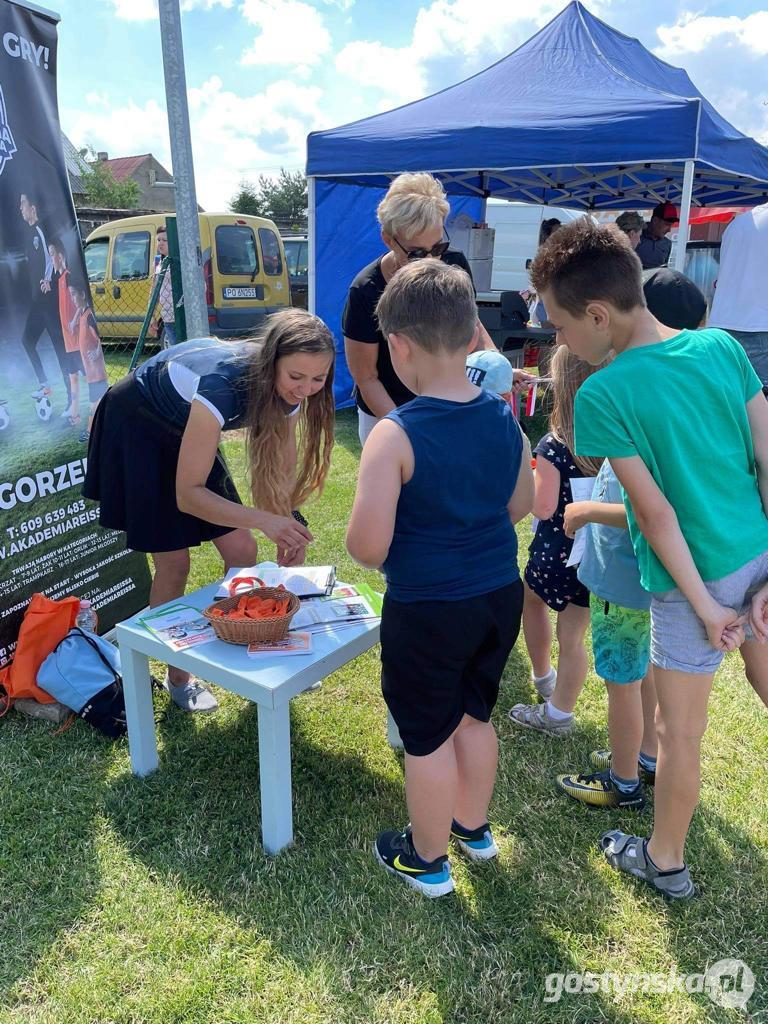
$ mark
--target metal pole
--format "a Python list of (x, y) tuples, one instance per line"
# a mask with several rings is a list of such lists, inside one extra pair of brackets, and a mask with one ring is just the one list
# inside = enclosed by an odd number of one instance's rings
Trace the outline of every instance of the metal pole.
[(188, 337), (206, 336), (209, 332), (208, 315), (202, 269), (202, 259), (187, 98), (179, 0), (159, 0), (159, 18), (163, 57), (166, 99), (174, 180), (184, 307)]
[(674, 269), (682, 273), (685, 269), (686, 249), (689, 238), (689, 222), (692, 194), (694, 171), (694, 160), (689, 160), (685, 162), (681, 203), (680, 208), (678, 234), (675, 253)]
[(316, 276), (315, 265), (316, 243), (316, 216), (315, 193), (315, 178), (310, 176), (307, 180), (308, 197), (308, 311), (316, 313)]

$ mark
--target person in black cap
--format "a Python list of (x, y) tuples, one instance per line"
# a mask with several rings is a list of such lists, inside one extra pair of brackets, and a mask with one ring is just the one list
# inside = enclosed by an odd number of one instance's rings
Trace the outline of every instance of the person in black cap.
[(657, 320), (668, 327), (680, 330), (694, 330), (704, 325), (707, 311), (706, 298), (696, 284), (680, 272), (666, 268), (660, 268), (653, 273), (644, 284), (643, 288), (648, 309)]
[(653, 210), (650, 222), (644, 228), (639, 243), (636, 248), (636, 252), (641, 261), (643, 269), (650, 269), (663, 266), (668, 262), (671, 249), (671, 242), (668, 237), (672, 227), (679, 220), (677, 208), (671, 203), (664, 202), (658, 204)]

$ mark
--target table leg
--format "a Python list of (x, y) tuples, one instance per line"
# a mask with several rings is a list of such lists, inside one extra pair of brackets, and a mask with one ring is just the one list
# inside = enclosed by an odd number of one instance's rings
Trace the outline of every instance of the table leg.
[(290, 732), (289, 701), (275, 709), (258, 705), (258, 721), (262, 838), (265, 851), (269, 854), (275, 854), (293, 841)]
[(158, 760), (149, 666), (149, 661), (146, 655), (123, 646), (120, 651), (130, 755), (134, 774), (144, 776), (154, 771), (158, 765)]
[(390, 712), (387, 710), (387, 739), (390, 746), (395, 749), (403, 749), (403, 743), (397, 726)]

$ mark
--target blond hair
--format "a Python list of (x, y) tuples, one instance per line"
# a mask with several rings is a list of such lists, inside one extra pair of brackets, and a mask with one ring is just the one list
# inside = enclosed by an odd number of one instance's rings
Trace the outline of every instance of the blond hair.
[(596, 475), (604, 459), (575, 455), (574, 422), (574, 405), (576, 393), (585, 380), (595, 372), (605, 366), (605, 362), (595, 366), (587, 363), (571, 353), (565, 345), (558, 345), (552, 357), (549, 371), (552, 378), (552, 407), (549, 423), (550, 430), (554, 437), (569, 449), (577, 465), (586, 476)]
[(442, 227), (450, 208), (443, 186), (438, 180), (427, 172), (401, 174), (393, 180), (386, 194), (379, 204), (377, 210), (377, 217), (383, 233), (390, 236), (401, 233), (406, 237), (413, 237), (431, 228)]
[(477, 324), (477, 308), (473, 287), (468, 274), (459, 267), (447, 265), (438, 260), (424, 259), (408, 265), (397, 272), (387, 285), (377, 304), (376, 313), (382, 333), (387, 337), (391, 334), (404, 334), (431, 355), (440, 352), (454, 353), (469, 346)]
[[(314, 492), (321, 493), (329, 469), (334, 437), (335, 407), (333, 389), (335, 346), (333, 335), (321, 319), (300, 308), (289, 308), (269, 316), (264, 332), (255, 344), (246, 381), (249, 397), (246, 425), (246, 442), (253, 499), (256, 508), (284, 515), (297, 508)], [(322, 389), (302, 402), (297, 426), (298, 450), (295, 480), (289, 480), (285, 472), (284, 455), (290, 425), (284, 403), (275, 390), (276, 364), (280, 358), (300, 353), (327, 354), (330, 360), (330, 368)]]

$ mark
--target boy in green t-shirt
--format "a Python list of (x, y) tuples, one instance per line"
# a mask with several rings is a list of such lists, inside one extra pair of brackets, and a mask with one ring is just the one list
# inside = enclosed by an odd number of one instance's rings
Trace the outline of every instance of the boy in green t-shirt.
[(708, 698), (715, 672), (725, 651), (741, 647), (749, 681), (768, 705), (768, 649), (752, 638), (744, 642), (743, 615), (751, 597), (768, 579), (768, 411), (759, 380), (738, 343), (722, 330), (680, 331), (663, 326), (646, 310), (639, 261), (624, 237), (584, 219), (560, 229), (538, 253), (530, 275), (563, 344), (590, 364), (600, 364), (613, 350), (615, 359), (581, 386), (575, 402), (575, 450), (579, 455), (607, 457), (623, 488), (630, 532), (645, 588), (651, 592), (651, 650), (659, 701), (659, 745), (653, 833), (648, 840), (613, 830), (601, 836), (601, 846), (613, 867), (641, 878), (669, 898), (689, 898), (695, 890), (684, 860), (684, 843), (700, 789), (700, 742), (706, 727)]

